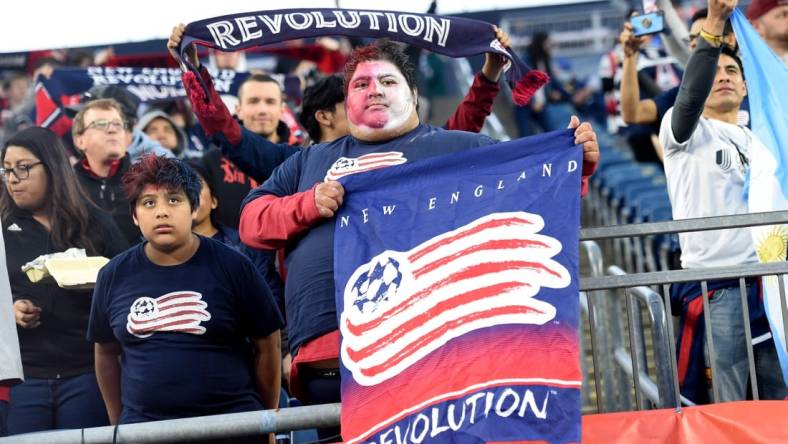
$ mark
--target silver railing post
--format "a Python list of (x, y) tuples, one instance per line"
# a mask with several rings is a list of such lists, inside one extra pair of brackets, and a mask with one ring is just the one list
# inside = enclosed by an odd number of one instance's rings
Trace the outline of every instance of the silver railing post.
[(92, 444), (117, 442), (146, 444), (153, 443), (198, 443), (203, 440), (249, 436), (262, 436), (269, 433), (314, 428), (334, 427), (339, 425), (340, 403), (289, 408), (276, 411), (270, 410), (217, 415), (120, 425), (116, 429), (112, 426), (33, 433), (0, 438), (0, 444), (70, 444), (79, 443)]
[[(677, 390), (674, 394), (674, 384), (678, 380), (674, 377), (675, 361), (672, 353), (673, 347), (673, 342), (670, 338), (668, 320), (662, 299), (660, 295), (646, 286), (630, 288), (631, 295), (635, 297), (637, 305), (644, 304), (650, 319), (652, 331), (652, 341), (654, 353), (654, 365), (656, 373), (656, 386), (658, 390), (658, 398), (650, 399), (657, 407), (664, 408), (673, 407), (679, 397)], [(648, 377), (645, 345), (643, 332), (635, 338), (639, 345), (637, 349), (638, 362), (642, 369), (641, 374)], [(642, 331), (643, 325), (640, 316), (640, 309), (635, 308), (632, 312), (636, 329)], [(609, 266), (608, 274), (622, 276), (627, 274), (617, 266)]]
[[(614, 411), (616, 407), (613, 396), (606, 396), (604, 392), (614, 389), (616, 379), (613, 373), (614, 369), (610, 362), (600, 359), (600, 354), (604, 351), (612, 352), (611, 337), (609, 333), (609, 314), (608, 305), (609, 299), (604, 291), (586, 293), (587, 297), (590, 337), (597, 409), (599, 413)], [(601, 276), (604, 272), (604, 267), (602, 253), (597, 243), (592, 241), (581, 242), (581, 247), (588, 258), (592, 276)], [(599, 318), (601, 314), (601, 323)]]
[(681, 398), (679, 381), (678, 376), (677, 362), (675, 346), (676, 342), (673, 325), (672, 304), (669, 285), (663, 284), (663, 297), (666, 316), (668, 336), (668, 340), (669, 362), (671, 370), (670, 376), (670, 380), (672, 384), (672, 390), (674, 397), (674, 404), (677, 412), (681, 411)]
[(748, 359), (751, 388), (754, 400), (759, 400), (759, 395), (757, 385), (757, 380), (751, 330), (750, 323), (749, 308), (746, 285), (746, 280), (740, 277), (739, 282), (740, 296), (741, 300), (743, 321), (746, 343), (746, 348)]
[(714, 403), (720, 402), (719, 378), (718, 377), (714, 344), (714, 340), (712, 332), (711, 312), (709, 304), (709, 298), (707, 281), (703, 280), (701, 283), (701, 294), (703, 302), (705, 327), (706, 352), (708, 353), (708, 358), (711, 371), (712, 398)]
[(778, 279), (781, 309), (783, 321), (783, 338), (785, 342), (786, 352), (788, 352), (788, 303), (786, 300), (785, 275), (779, 275), (775, 277)]

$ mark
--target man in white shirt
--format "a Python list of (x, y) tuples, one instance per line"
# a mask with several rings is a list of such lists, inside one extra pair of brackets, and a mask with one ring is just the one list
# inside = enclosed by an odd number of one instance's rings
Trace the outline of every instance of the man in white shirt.
[[(741, 61), (733, 50), (722, 44), (724, 23), (736, 5), (736, 0), (709, 0), (709, 12), (695, 51), (690, 57), (675, 105), (664, 116), (660, 130), (660, 141), (664, 148), (664, 163), (674, 220), (746, 213), (748, 208), (744, 194), (745, 178), (749, 165), (748, 154), (751, 147), (762, 142), (745, 126), (737, 125), (737, 117), (741, 103), (747, 93)], [(711, 328), (714, 341), (716, 370), (713, 380), (718, 385), (721, 401), (744, 400), (747, 390), (748, 365), (738, 279), (708, 282)], [(699, 283), (673, 285), (672, 296), (673, 304), (681, 304), (681, 327), (678, 339), (678, 373), (683, 395), (696, 402), (707, 400), (705, 379), (710, 372), (704, 332), (703, 302)], [(679, 236), (682, 252), (682, 268), (719, 267), (758, 262), (748, 228), (717, 231), (683, 233)], [(748, 297), (760, 398), (782, 399), (786, 393), (761, 300), (758, 279), (748, 281)]]

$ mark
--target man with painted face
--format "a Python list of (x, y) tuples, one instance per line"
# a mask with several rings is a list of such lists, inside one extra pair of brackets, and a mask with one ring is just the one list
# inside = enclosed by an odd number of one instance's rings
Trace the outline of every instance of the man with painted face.
[[(213, 85), (207, 70), (201, 66), (194, 47), (190, 47), (188, 51), (190, 62), (199, 69), (201, 80), (207, 87), (207, 102), (201, 85), (195, 80), (184, 77), (184, 86), (187, 91), (195, 113), (204, 131), (222, 149), (222, 153), (245, 173), (255, 180), (262, 182), (269, 177), (272, 171), (288, 157), (298, 152), (300, 148), (282, 143), (285, 138), (277, 138), (269, 124), (267, 133), (262, 122), (273, 113), (272, 90), (269, 83), (267, 93), (260, 82), (254, 82), (247, 88), (248, 79), (239, 91), (240, 104), (235, 109), (244, 126), (239, 125), (223, 104)], [(314, 142), (328, 142), (348, 134), (346, 118), (344, 111), (344, 93), (338, 80), (329, 77), (320, 83), (319, 88), (308, 88), (304, 93), (304, 106), (301, 117)], [(468, 92), (454, 113), (445, 124), (446, 129), (480, 132), (487, 116), (491, 113), (494, 100), (500, 90), (499, 81), (507, 60), (499, 55), (487, 53), (482, 70), (476, 75)], [(185, 30), (185, 25), (181, 24), (173, 28), (167, 45), (174, 59), (179, 60), (178, 48)], [(510, 45), (509, 35), (495, 26), (496, 37), (504, 48)], [(256, 113), (254, 109), (270, 109), (264, 113)], [(206, 156), (207, 162), (211, 161), (210, 156)], [(254, 122), (256, 116), (260, 122)]]
[[(285, 293), (290, 349), (294, 358), (291, 374), (291, 389), (299, 399), (311, 403), (339, 402), (338, 350), (339, 344), (333, 275), (333, 243), (334, 215), (342, 204), (344, 191), (337, 178), (366, 170), (352, 167), (359, 157), (374, 154), (384, 160), (378, 164), (381, 168), (496, 143), (490, 137), (473, 133), (447, 130), (420, 123), (416, 110), (417, 96), (414, 70), (399, 44), (381, 39), (374, 44), (355, 50), (345, 68), (345, 106), (350, 134), (328, 143), (317, 144), (288, 158), (263, 185), (249, 195), (242, 210), (240, 229), (241, 238), (248, 245), (262, 249), (286, 248), (288, 273)], [(584, 145), (585, 163), (594, 163), (600, 158), (595, 134), (588, 123), (581, 124), (574, 116), (569, 127), (576, 128), (576, 142)]]

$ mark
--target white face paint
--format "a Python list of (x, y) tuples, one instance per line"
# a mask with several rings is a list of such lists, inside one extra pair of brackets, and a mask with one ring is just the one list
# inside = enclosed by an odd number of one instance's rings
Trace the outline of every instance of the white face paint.
[(417, 118), (415, 107), (415, 97), (406, 80), (397, 67), (388, 61), (378, 60), (367, 62), (363, 62), (358, 65), (350, 81), (346, 101), (346, 109), (351, 131), (354, 136), (378, 133), (404, 132), (411, 129), (412, 120)]

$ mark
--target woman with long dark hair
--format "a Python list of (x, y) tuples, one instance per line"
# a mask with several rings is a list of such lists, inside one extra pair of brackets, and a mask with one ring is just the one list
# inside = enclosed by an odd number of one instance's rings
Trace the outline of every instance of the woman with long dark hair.
[(32, 283), (21, 267), (41, 255), (60, 252), (73, 247), (86, 249), (87, 255), (112, 257), (127, 247), (127, 242), (111, 218), (91, 203), (81, 188), (65, 154), (65, 149), (57, 135), (46, 129), (35, 127), (23, 130), (8, 140), (2, 152), (0, 174), (4, 185), (0, 191), (0, 209), (7, 253), (7, 263), (25, 377), (25, 382), (11, 389), (8, 417), (9, 435), (53, 429), (90, 427), (109, 424), (96, 381), (92, 345), (85, 340), (91, 301), (90, 290), (68, 290), (59, 287), (51, 277)]

